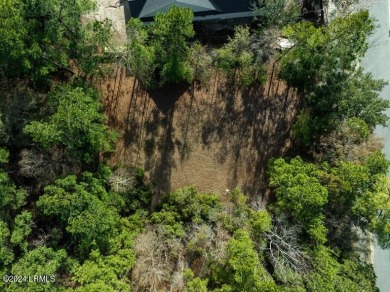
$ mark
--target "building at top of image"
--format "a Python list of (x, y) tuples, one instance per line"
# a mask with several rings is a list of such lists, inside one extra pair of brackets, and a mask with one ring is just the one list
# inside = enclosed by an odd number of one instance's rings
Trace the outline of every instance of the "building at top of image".
[(197, 22), (209, 21), (213, 22), (217, 21), (247, 19), (253, 17), (253, 11), (252, 4), (253, 0), (128, 0), (130, 11), (130, 16), (132, 17), (139, 18), (146, 22), (152, 21), (157, 12), (166, 12), (174, 5), (179, 7), (190, 8), (194, 13), (194, 21)]

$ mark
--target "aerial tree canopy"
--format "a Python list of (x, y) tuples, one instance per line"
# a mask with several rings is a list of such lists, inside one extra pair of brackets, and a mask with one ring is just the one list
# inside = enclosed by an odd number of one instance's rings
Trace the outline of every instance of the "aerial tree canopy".
[(101, 110), (101, 105), (98, 99), (98, 94), (94, 90), (79, 88), (71, 88), (66, 87), (58, 89), (50, 98), (53, 104), (54, 112), (46, 121), (34, 121), (25, 127), (24, 131), (32, 137), (33, 141), (39, 144), (43, 148), (48, 150), (54, 147), (64, 147), (71, 157), (80, 158), (86, 162), (90, 162), (94, 160), (101, 151), (113, 151), (113, 143), (115, 140), (115, 134), (108, 129), (104, 123), (104, 115)]
[(196, 78), (188, 61), (190, 54), (190, 46), (188, 42), (195, 34), (192, 23), (194, 15), (191, 9), (174, 6), (165, 13), (157, 13), (153, 22), (148, 27), (138, 19), (131, 19), (128, 24), (128, 32), (129, 38), (125, 60), (125, 63), (132, 74), (147, 87), (160, 86), (171, 83), (176, 83), (184, 81), (190, 82)]
[(377, 80), (357, 66), (368, 48), (367, 38), (372, 32), (374, 28), (374, 22), (367, 11), (363, 10), (343, 17), (334, 19), (328, 26), (315, 27), (312, 23), (304, 21), (285, 27), (285, 34), (294, 45), (283, 54), (281, 61), (280, 77), (290, 85), (298, 88), (303, 95), (307, 109), (306, 113), (301, 115), (301, 123), (305, 119), (308, 126), (309, 135), (317, 136), (321, 133), (333, 130), (339, 123), (351, 118), (360, 118), (372, 129), (376, 124), (384, 125), (389, 118), (382, 112), (390, 106), (390, 103), (379, 96), (380, 92), (387, 83), (382, 80)]

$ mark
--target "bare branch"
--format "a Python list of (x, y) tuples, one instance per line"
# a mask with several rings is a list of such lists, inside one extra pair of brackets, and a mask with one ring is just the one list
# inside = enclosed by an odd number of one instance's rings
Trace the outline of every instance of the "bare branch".
[(300, 226), (296, 225), (291, 226), (287, 223), (287, 219), (282, 216), (275, 219), (272, 230), (265, 233), (265, 235), (268, 241), (267, 247), (269, 258), (275, 270), (278, 270), (281, 276), (283, 281), (286, 281), (285, 275), (292, 271), (299, 273), (305, 273), (310, 269), (309, 258), (298, 242), (298, 235), (300, 232)]

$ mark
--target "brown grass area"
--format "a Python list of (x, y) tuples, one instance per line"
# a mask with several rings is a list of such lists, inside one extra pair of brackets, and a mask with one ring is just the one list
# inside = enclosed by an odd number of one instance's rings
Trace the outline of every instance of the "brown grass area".
[(110, 164), (123, 164), (143, 167), (153, 187), (157, 194), (165, 194), (185, 186), (194, 185), (201, 191), (223, 194), (226, 189), (240, 188), (253, 198), (263, 197), (266, 183), (265, 170), (268, 159), (274, 156), (280, 156), (290, 148), (291, 126), (298, 108), (298, 99), (295, 90), (286, 87), (280, 81), (274, 80), (263, 86), (255, 86), (249, 90), (240, 91), (216, 73), (206, 86), (194, 88), (186, 83), (146, 92), (134, 78), (125, 76), (124, 71), (119, 69), (116, 78), (102, 85), (106, 112), (109, 118), (109, 125), (121, 134), (116, 153), (110, 158)]

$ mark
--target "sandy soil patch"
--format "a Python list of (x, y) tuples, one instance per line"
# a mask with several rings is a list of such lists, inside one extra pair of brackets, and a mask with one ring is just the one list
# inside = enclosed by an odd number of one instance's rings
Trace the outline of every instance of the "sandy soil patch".
[(129, 15), (128, 16), (129, 11), (128, 4), (127, 0), (95, 0), (96, 4), (96, 10), (86, 15), (86, 19), (93, 19), (101, 21), (107, 19), (111, 20), (112, 24), (113, 32), (114, 45), (119, 46), (123, 46), (126, 41), (126, 23), (128, 19)]

